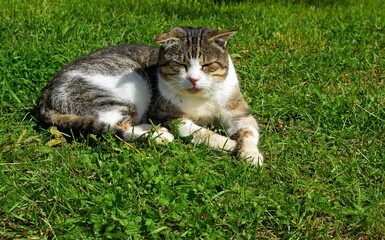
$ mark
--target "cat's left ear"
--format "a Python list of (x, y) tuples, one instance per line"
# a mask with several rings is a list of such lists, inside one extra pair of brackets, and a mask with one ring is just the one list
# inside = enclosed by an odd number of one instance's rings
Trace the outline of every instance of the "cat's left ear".
[(225, 47), (226, 45), (227, 40), (232, 36), (238, 32), (235, 30), (219, 30), (215, 32), (213, 36), (208, 39), (212, 41), (213, 41), (217, 44), (222, 47)]

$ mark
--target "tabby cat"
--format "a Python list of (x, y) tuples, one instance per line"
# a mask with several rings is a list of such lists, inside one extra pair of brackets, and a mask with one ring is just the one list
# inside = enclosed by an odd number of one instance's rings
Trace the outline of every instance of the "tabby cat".
[[(226, 47), (226, 40), (237, 32), (233, 30), (218, 30), (207, 28), (176, 27), (154, 39), (161, 44), (160, 48), (146, 45), (123, 45), (107, 47), (80, 58), (66, 65), (43, 91), (39, 104), (41, 117), (44, 123), (56, 126), (63, 131), (72, 129), (97, 134), (109, 132), (129, 141), (145, 136), (153, 138), (159, 143), (170, 142), (175, 138), (168, 130), (172, 126), (180, 137), (186, 137), (194, 143), (205, 144), (217, 150), (236, 151), (241, 159), (245, 159), (255, 165), (261, 165), (264, 160), (257, 147), (259, 139), (259, 128), (255, 119), (250, 115), (248, 107), (241, 93), (234, 66)], [(213, 122), (219, 122), (226, 130), (230, 138), (218, 134), (204, 127)], [(159, 123), (162, 127), (153, 128)]]

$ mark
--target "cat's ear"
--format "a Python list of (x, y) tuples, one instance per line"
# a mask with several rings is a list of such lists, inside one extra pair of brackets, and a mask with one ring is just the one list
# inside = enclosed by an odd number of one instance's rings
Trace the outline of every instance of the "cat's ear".
[(177, 26), (176, 28), (171, 29), (169, 32), (162, 34), (156, 37), (154, 40), (159, 43), (163, 45), (163, 44), (167, 44), (168, 45), (172, 43), (174, 43), (181, 40), (179, 36), (180, 30)]
[(235, 30), (219, 30), (214, 32), (213, 36), (210, 37), (209, 40), (213, 41), (213, 42), (222, 47), (225, 47), (226, 45), (227, 40), (232, 36), (238, 32)]
[(165, 34), (159, 35), (159, 36), (155, 38), (155, 42), (157, 42), (161, 44), (168, 42), (170, 42), (180, 40), (179, 38), (172, 36), (168, 36), (166, 32)]

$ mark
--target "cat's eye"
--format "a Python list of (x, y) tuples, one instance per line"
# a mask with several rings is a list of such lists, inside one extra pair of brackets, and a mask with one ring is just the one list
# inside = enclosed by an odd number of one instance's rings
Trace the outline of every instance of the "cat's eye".
[(202, 70), (209, 72), (213, 72), (217, 70), (220, 66), (220, 64), (216, 62), (210, 62), (212, 63), (203, 64), (202, 66)]
[(187, 65), (185, 64), (174, 61), (171, 61), (170, 64), (171, 67), (174, 68), (182, 68), (187, 71)]

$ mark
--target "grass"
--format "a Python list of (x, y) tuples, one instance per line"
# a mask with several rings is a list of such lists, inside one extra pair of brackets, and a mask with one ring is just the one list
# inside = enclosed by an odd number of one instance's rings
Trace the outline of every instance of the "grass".
[[(384, 239), (385, 225), (385, 25), (385, 9), (381, 0), (307, 1), (183, 1), (140, 1), (122, 0), (106, 1), (54, 0), (50, 1), (36, 0), (26, 1), (6, 0), (0, 2), (0, 157), (0, 235), (5, 239), (175, 239)], [(152, 38), (178, 25), (207, 26), (223, 29), (236, 29), (240, 31), (228, 43), (240, 78), (245, 97), (262, 127), (260, 147), (266, 158), (263, 168), (255, 168), (239, 161), (230, 155), (215, 152), (203, 146), (196, 146), (177, 140), (163, 148), (146, 142), (136, 142), (132, 148), (111, 136), (77, 135), (69, 134), (65, 142), (51, 147), (45, 144), (58, 137), (39, 123), (36, 103), (42, 89), (65, 63), (89, 52), (110, 45), (129, 43), (154, 44)]]

